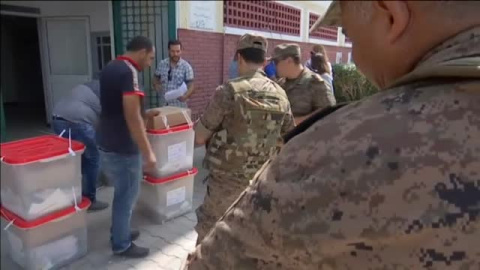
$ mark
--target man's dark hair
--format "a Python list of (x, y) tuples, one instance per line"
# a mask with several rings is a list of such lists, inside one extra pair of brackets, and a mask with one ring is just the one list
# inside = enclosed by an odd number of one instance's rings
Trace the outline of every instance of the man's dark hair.
[(151, 52), (153, 49), (153, 45), (152, 41), (148, 38), (143, 36), (137, 36), (130, 40), (126, 47), (127, 51), (134, 52), (136, 52), (144, 49), (148, 51), (146, 52)]
[(174, 41), (169, 41), (168, 44), (168, 49), (172, 48), (171, 47), (171, 46), (180, 45), (181, 50), (182, 48), (182, 43), (178, 40), (172, 40)]
[(265, 51), (262, 50), (257, 48), (245, 48), (247, 49), (242, 49), (237, 51), (237, 53), (241, 55), (244, 60), (249, 63), (259, 64), (263, 64), (265, 60), (265, 55), (266, 55)]

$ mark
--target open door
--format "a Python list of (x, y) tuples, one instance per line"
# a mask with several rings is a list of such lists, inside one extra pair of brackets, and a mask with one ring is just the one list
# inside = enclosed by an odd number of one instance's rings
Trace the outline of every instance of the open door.
[(50, 124), (52, 110), (55, 105), (65, 94), (70, 92), (73, 87), (77, 85), (91, 80), (92, 69), (90, 47), (90, 29), (88, 17), (45, 17), (41, 18), (40, 31), (41, 48), (43, 64), (43, 70), (46, 105), (47, 120)]

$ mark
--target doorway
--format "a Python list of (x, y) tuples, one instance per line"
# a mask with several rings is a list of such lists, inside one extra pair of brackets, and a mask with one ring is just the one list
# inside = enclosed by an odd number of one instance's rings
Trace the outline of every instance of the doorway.
[(6, 128), (6, 141), (16, 140), (33, 136), (41, 135), (48, 132), (46, 117), (46, 111), (39, 40), (37, 18), (8, 15), (0, 15), (1, 23), (1, 85), (2, 97), (4, 105)]

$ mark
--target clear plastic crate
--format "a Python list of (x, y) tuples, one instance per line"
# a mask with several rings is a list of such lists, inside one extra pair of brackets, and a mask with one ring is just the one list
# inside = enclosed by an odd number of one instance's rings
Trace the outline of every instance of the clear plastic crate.
[(30, 221), (49, 214), (58, 210), (72, 206), (76, 200), (81, 201), (81, 157), (86, 146), (78, 142), (69, 140), (55, 136), (42, 136), (34, 138), (13, 142), (1, 144), (1, 201), (3, 206), (12, 211), (23, 219)]
[(85, 197), (77, 208), (72, 207), (52, 213), (52, 214), (33, 221), (25, 221), (2, 206), (1, 214), (3, 231), (1, 236), (7, 238), (8, 246), (7, 252), (13, 261), (24, 269), (31, 270), (57, 269), (70, 263), (87, 254), (87, 229), (86, 210), (90, 205), (90, 201)]
[(194, 169), (170, 177), (157, 179), (146, 176), (143, 182), (142, 180), (141, 193), (138, 202), (141, 211), (158, 223), (162, 223), (173, 218), (180, 216), (192, 210), (194, 178), (198, 171), (195, 167)]
[(152, 176), (156, 178), (160, 178), (169, 176), (189, 170), (193, 167), (194, 143), (194, 131), (192, 126), (188, 124), (161, 130), (148, 130), (147, 135), (151, 144), (157, 160), (157, 168), (156, 172), (152, 173)]

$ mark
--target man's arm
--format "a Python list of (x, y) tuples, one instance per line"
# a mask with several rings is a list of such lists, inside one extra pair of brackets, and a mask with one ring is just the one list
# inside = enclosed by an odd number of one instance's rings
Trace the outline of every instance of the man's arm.
[(162, 86), (161, 83), (160, 76), (154, 75), (153, 78), (153, 86), (156, 91), (160, 92), (162, 90)]
[(163, 61), (161, 61), (158, 65), (157, 69), (155, 71), (152, 80), (153, 78), (153, 86), (155, 90), (159, 92), (162, 90), (161, 79), (161, 72)]
[(295, 117), (295, 121), (296, 125), (298, 125), (305, 120), (311, 116), (316, 112), (327, 107), (333, 106), (336, 104), (336, 100), (332, 90), (328, 87), (324, 80), (318, 75), (316, 75), (309, 84), (309, 88), (311, 92), (312, 98), (312, 105), (313, 111), (307, 115)]
[(195, 129), (195, 145), (204, 145), (210, 139), (214, 132), (215, 132), (220, 128), (226, 114), (231, 113), (233, 97), (223, 86), (219, 86), (216, 90), (213, 98), (207, 107), (203, 115), (196, 124)]
[(145, 125), (141, 110), (141, 104), (144, 93), (138, 88), (138, 74), (132, 71), (124, 74), (120, 77), (123, 97), (122, 100), (125, 120), (130, 133), (130, 135), (139, 148), (144, 159), (145, 165), (145, 170), (149, 171), (154, 169), (156, 161), (156, 159), (147, 137)]
[(148, 140), (145, 127), (144, 120), (141, 113), (141, 97), (137, 95), (124, 95), (123, 100), (124, 116), (129, 130), (132, 137), (134, 141), (138, 146), (146, 163), (145, 168), (147, 170), (153, 169), (156, 162), (156, 159), (149, 141)]
[(194, 78), (194, 73), (193, 69), (189, 63), (188, 65), (185, 72), (185, 81), (187, 85), (187, 91), (183, 96), (178, 99), (183, 102), (184, 102), (190, 98), (190, 97), (194, 92), (194, 82), (193, 84)]
[(189, 99), (190, 97), (194, 92), (194, 85), (193, 81), (191, 81), (187, 83), (187, 89), (188, 89), (186, 93), (180, 98), (182, 100), (180, 101), (185, 101)]
[(281, 131), (281, 135), (283, 136), (291, 130), (296, 126), (296, 124), (295, 120), (291, 111), (290, 105), (288, 105), (288, 111), (286, 115), (285, 116)]

